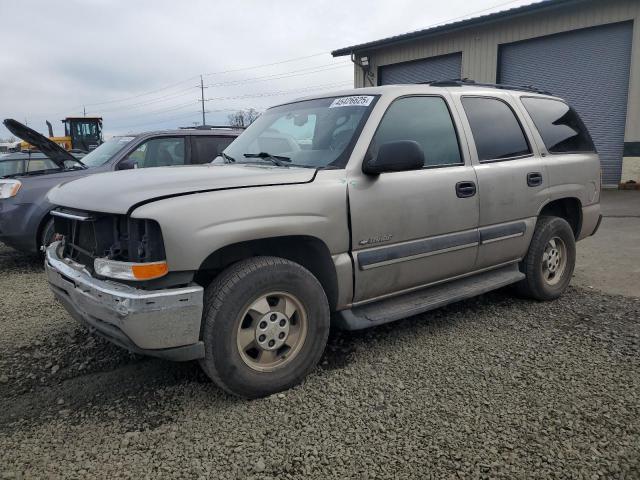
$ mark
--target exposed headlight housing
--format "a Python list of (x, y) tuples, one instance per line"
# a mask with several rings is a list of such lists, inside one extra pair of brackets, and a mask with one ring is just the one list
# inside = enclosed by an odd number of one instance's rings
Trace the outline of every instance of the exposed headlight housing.
[(0, 199), (6, 199), (14, 197), (18, 192), (23, 184), (18, 180), (0, 180)]
[(162, 277), (168, 273), (168, 266), (166, 261), (142, 263), (136, 263), (111, 260), (104, 258), (96, 258), (94, 262), (94, 268), (96, 273), (101, 276), (122, 280), (139, 281), (143, 281), (156, 279)]

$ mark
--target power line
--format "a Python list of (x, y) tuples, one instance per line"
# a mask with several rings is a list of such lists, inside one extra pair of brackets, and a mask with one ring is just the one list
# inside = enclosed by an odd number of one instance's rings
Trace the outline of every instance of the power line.
[[(505, 6), (511, 4), (512, 4), (517, 2), (521, 0), (512, 0), (505, 2), (489, 7), (463, 15), (440, 22), (436, 24), (425, 27), (424, 29), (430, 28), (439, 25), (452, 22), (458, 20), (463, 19), (467, 17), (477, 15), (484, 12)], [(532, 2), (535, 3), (540, 3), (538, 2)]]
[[(83, 106), (94, 106), (114, 103), (118, 103), (150, 95), (173, 88), (198, 78), (198, 76), (193, 76), (169, 85), (145, 92), (125, 97), (97, 102), (87, 103), (73, 108), (74, 112)], [(325, 51), (320, 53), (292, 58), (280, 61), (264, 64), (255, 65), (231, 69), (203, 74), (203, 76), (211, 76), (249, 70), (284, 64), (316, 57), (323, 55), (328, 55), (330, 52)]]
[[(305, 92), (323, 89), (334, 88), (346, 86), (349, 86), (353, 83), (338, 82), (326, 84), (315, 85), (294, 89), (290, 89), (272, 92), (260, 92), (249, 94), (236, 96), (218, 97), (204, 99), (205, 102), (217, 100), (248, 98), (257, 98), (287, 94), (303, 93)], [(193, 106), (196, 102), (196, 100), (175, 105), (171, 105), (166, 108), (135, 114), (129, 114), (125, 112), (123, 117), (120, 119), (138, 118), (170, 112)]]
[(200, 77), (200, 81), (201, 97), (202, 117), (202, 125), (204, 126), (206, 125), (205, 108), (204, 91), (203, 78), (201, 74)]
[(175, 98), (189, 94), (193, 92), (195, 86), (191, 86), (177, 92), (152, 99), (147, 100), (138, 103), (118, 106), (108, 109), (104, 110), (100, 110), (100, 113), (105, 113), (122, 110), (127, 110), (140, 107), (145, 106)]
[[(463, 15), (451, 18), (432, 24), (422, 27), (418, 30), (416, 32), (447, 24), (470, 17), (498, 8), (503, 7), (520, 1), (522, 0), (510, 0), (496, 5), (472, 12), (467, 13)], [(544, 0), (538, 0), (531, 3), (540, 3), (540, 1), (546, 1)]]
[[(198, 78), (198, 76), (193, 76), (182, 80), (156, 89), (125, 97), (97, 102), (85, 103), (70, 109), (72, 113), (80, 112), (83, 107), (104, 105), (123, 102), (147, 96), (177, 87), (178, 86)], [(213, 76), (274, 66), (303, 60), (317, 57), (331, 53), (326, 51), (309, 55), (301, 56), (270, 63), (242, 67), (224, 70), (203, 74), (203, 76)], [(429, 28), (446, 23), (452, 22), (482, 13), (514, 3), (520, 0), (511, 0), (496, 5), (445, 20), (440, 22), (423, 28)], [(153, 103), (166, 97), (161, 97), (148, 103)], [(136, 104), (136, 106), (142, 106), (147, 104)], [(173, 97), (173, 95), (169, 95), (165, 98)]]
[(248, 94), (236, 96), (216, 97), (204, 99), (206, 101), (216, 101), (236, 99), (257, 98), (290, 94), (302, 93), (345, 86), (351, 86), (352, 82), (345, 83), (344, 81), (340, 83), (337, 83), (321, 85), (289, 90), (284, 90), (272, 92), (263, 92), (252, 94)]
[(244, 85), (243, 84), (272, 80), (276, 80), (324, 72), (340, 68), (349, 64), (349, 62), (344, 62), (338, 64), (334, 63), (316, 66), (269, 75), (244, 79), (205, 85), (202, 86), (198, 85), (191, 86), (178, 91), (158, 97), (131, 104), (117, 106), (104, 110), (100, 110), (100, 114), (133, 109), (184, 96), (192, 92), (196, 88), (203, 88)]
[[(196, 102), (195, 100), (180, 104), (168, 106), (167, 108), (164, 108), (136, 114), (130, 114), (123, 111), (123, 116), (119, 117), (116, 117), (116, 121), (119, 118), (121, 119), (124, 118), (130, 119), (128, 118), (146, 117), (145, 116), (161, 114), (189, 107), (195, 106)], [(108, 118), (112, 118), (110, 115)]]
[(202, 76), (210, 76), (231, 73), (240, 71), (244, 71), (254, 69), (278, 65), (291, 62), (312, 58), (324, 55), (330, 54), (330, 52), (323, 52), (314, 54), (285, 60), (282, 61), (265, 64), (255, 66), (245, 67), (215, 72), (205, 74)]
[(337, 69), (349, 65), (349, 61), (344, 63), (336, 64), (331, 64), (288, 72), (284, 72), (279, 74), (274, 74), (246, 79), (210, 84), (205, 85), (205, 87), (211, 87), (232, 86), (268, 80), (274, 80), (299, 76)]
[[(300, 89), (287, 90), (272, 92), (263, 92), (259, 94), (251, 94), (234, 97), (225, 97), (206, 99), (204, 101), (236, 99), (254, 98), (301, 93), (315, 91), (323, 89), (338, 88), (336, 87), (351, 85), (350, 81), (349, 83), (339, 83), (329, 84), (307, 87)], [(191, 112), (151, 122), (142, 122), (130, 125), (122, 126), (116, 128), (132, 128), (169, 122), (180, 119), (194, 117), (196, 114), (201, 115), (201, 111), (196, 112)], [(206, 109), (204, 113), (221, 112), (230, 112), (247, 109), (249, 107), (227, 107), (229, 108), (210, 109)]]
[(188, 118), (201, 115), (201, 111), (193, 111), (188, 113), (166, 118), (151, 122), (141, 122), (139, 123), (126, 125), (118, 127), (111, 127), (116, 128), (125, 129), (138, 127), (143, 126), (151, 125), (155, 125), (172, 121), (184, 118)]
[(173, 88), (177, 86), (193, 80), (199, 77), (195, 76), (175, 83), (168, 86), (156, 89), (151, 91), (130, 96), (119, 99), (110, 100), (99, 102), (90, 103), (86, 103), (82, 106), (92, 106), (123, 102), (126, 101), (144, 96), (151, 95), (155, 93)]

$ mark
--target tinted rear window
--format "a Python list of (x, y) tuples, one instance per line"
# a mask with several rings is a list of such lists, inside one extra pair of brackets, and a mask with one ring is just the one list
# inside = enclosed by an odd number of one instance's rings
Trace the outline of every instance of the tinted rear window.
[(526, 109), (530, 115), (543, 140), (548, 151), (554, 153), (563, 153), (594, 152), (595, 148), (587, 129), (575, 110), (562, 101), (540, 98), (525, 97), (521, 99)]
[(531, 151), (521, 126), (512, 109), (504, 102), (495, 98), (475, 97), (463, 97), (462, 102), (469, 121), (480, 161), (499, 160), (528, 155)]
[(192, 163), (197, 164), (210, 163), (221, 154), (221, 152), (235, 139), (232, 137), (220, 137), (198, 136), (193, 136), (192, 139), (194, 150), (192, 153)]

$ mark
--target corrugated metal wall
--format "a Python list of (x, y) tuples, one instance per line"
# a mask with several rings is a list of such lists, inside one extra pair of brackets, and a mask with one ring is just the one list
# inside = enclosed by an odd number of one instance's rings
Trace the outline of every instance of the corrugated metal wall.
[(461, 74), (462, 54), (458, 53), (435, 57), (416, 61), (400, 63), (381, 67), (378, 80), (380, 85), (395, 84), (404, 84), (460, 78)]
[(499, 55), (499, 82), (514, 85), (532, 84), (550, 91), (567, 100), (579, 113), (588, 127), (600, 155), (603, 172), (603, 184), (616, 186), (620, 180), (622, 164), (633, 27), (631, 21), (590, 28), (537, 38), (500, 46)]
[[(551, 11), (527, 14), (487, 23), (481, 26), (398, 44), (359, 54), (369, 56), (373, 73), (381, 66), (458, 52), (462, 52), (462, 75), (482, 82), (495, 82), (498, 65), (498, 45), (593, 26), (632, 20), (640, 20), (640, 0), (595, 0), (556, 8)], [(634, 25), (629, 97), (626, 124), (625, 141), (640, 141), (640, 59), (640, 27), (636, 21)], [(354, 67), (355, 87), (365, 86), (365, 81), (360, 68)], [(424, 23), (429, 23), (426, 17)]]

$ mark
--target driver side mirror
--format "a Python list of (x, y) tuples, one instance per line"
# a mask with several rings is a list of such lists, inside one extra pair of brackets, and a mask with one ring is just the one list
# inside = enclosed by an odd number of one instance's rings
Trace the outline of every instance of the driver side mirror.
[(415, 170), (422, 169), (425, 163), (425, 157), (423, 149), (417, 142), (408, 140), (401, 140), (384, 143), (380, 146), (376, 157), (368, 156), (363, 163), (362, 169), (363, 173), (370, 175), (376, 175), (387, 172), (394, 172)]
[(136, 160), (130, 157), (129, 157), (119, 163), (118, 166), (118, 170), (122, 170), (135, 169), (139, 166)]

